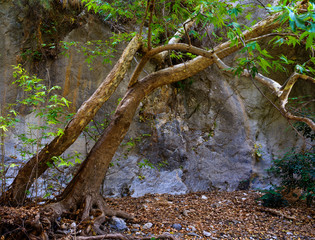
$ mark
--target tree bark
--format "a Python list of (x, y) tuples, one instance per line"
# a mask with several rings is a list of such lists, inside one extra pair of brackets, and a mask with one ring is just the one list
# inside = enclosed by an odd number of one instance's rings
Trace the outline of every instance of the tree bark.
[(55, 137), (52, 141), (43, 148), (39, 153), (35, 155), (21, 168), (9, 189), (6, 193), (2, 195), (0, 201), (2, 204), (17, 205), (23, 204), (26, 194), (26, 190), (28, 190), (36, 179), (35, 170), (37, 167), (37, 177), (41, 176), (48, 168), (47, 163), (53, 163), (52, 157), (60, 155), (73, 144), (78, 137), (90, 121), (93, 119), (97, 112), (112, 94), (123, 79), (129, 67), (134, 56), (141, 44), (141, 42), (137, 34), (130, 42), (122, 54), (122, 55), (111, 71), (101, 84), (89, 99), (83, 103), (75, 115), (65, 127), (63, 135)]

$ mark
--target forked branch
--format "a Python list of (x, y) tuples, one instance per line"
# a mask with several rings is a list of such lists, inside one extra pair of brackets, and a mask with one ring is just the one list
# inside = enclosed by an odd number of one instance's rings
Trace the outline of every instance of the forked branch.
[(153, 56), (157, 54), (162, 53), (168, 50), (180, 50), (185, 52), (189, 52), (193, 54), (199, 55), (207, 58), (211, 58), (212, 56), (212, 52), (209, 52), (200, 48), (195, 47), (187, 44), (181, 43), (177, 43), (173, 44), (170, 44), (162, 46), (157, 47), (147, 52), (145, 56), (141, 59), (140, 63), (137, 66), (131, 77), (129, 84), (129, 88), (133, 86), (137, 81), (141, 72), (146, 64)]
[[(254, 77), (254, 79), (271, 89), (273, 94), (279, 98), (280, 102), (279, 110), (281, 111), (282, 115), (291, 120), (300, 121), (306, 123), (315, 132), (315, 123), (310, 118), (306, 117), (297, 116), (293, 114), (286, 109), (286, 105), (288, 102), (288, 98), (291, 91), (294, 85), (298, 79), (308, 80), (315, 83), (315, 79), (309, 76), (303, 74), (293, 73), (286, 82), (285, 86), (282, 86), (274, 80), (263, 75), (258, 73)], [(227, 65), (213, 52), (213, 57), (216, 64), (220, 69), (233, 74), (233, 69)], [(242, 74), (242, 76), (251, 77), (251, 73), (245, 69)]]
[(280, 98), (279, 96), (280, 102), (280, 108), (283, 114), (289, 119), (306, 123), (309, 127), (311, 127), (314, 132), (315, 130), (315, 124), (313, 120), (307, 117), (305, 117), (297, 116), (293, 114), (286, 109), (286, 105), (288, 102), (288, 98), (291, 91), (295, 83), (300, 79), (311, 81), (313, 83), (315, 83), (315, 79), (311, 77), (304, 74), (301, 74), (294, 72), (286, 82), (285, 86), (282, 87), (282, 92)]
[[(150, 18), (149, 28), (148, 39), (148, 48), (149, 52), (147, 52), (145, 56), (141, 59), (141, 61), (137, 66), (130, 80), (129, 87), (130, 87), (136, 83), (139, 76), (145, 65), (148, 61), (151, 58), (157, 54), (156, 58), (160, 61), (164, 61), (167, 56), (169, 52), (168, 50), (175, 50), (177, 49), (168, 48), (162, 49), (166, 46), (161, 46), (162, 48), (159, 47), (154, 49), (151, 49), (151, 23), (152, 19)], [(169, 41), (167, 46), (171, 46), (178, 43), (184, 35), (185, 34), (187, 34), (190, 43), (190, 40), (187, 32), (187, 30), (191, 28), (195, 22), (195, 16), (192, 18), (190, 18), (183, 23), (183, 27), (180, 28)], [(148, 10), (149, 3), (151, 6), (151, 2), (152, 1), (148, 0), (146, 13)], [(153, 9), (152, 9), (150, 17), (152, 17), (153, 12), (154, 6), (152, 6)], [(191, 44), (188, 45), (191, 46)], [(145, 17), (146, 18), (147, 14)], [(142, 32), (142, 27), (141, 30)]]
[[(142, 58), (140, 62), (137, 66), (130, 80), (129, 88), (135, 84), (147, 62), (154, 56), (159, 56), (158, 58), (164, 59), (167, 55), (169, 50), (179, 50), (202, 56), (208, 58), (212, 57), (212, 53), (215, 52), (219, 55), (219, 54), (227, 51), (231, 51), (231, 48), (229, 42), (227, 42), (218, 46), (213, 50), (207, 51), (200, 48), (194, 47), (189, 44), (189, 45), (182, 43), (177, 43), (180, 39), (179, 35), (180, 36), (184, 36), (183, 35), (184, 28), (182, 28), (174, 35), (177, 37), (172, 38), (167, 45), (162, 46), (152, 49)], [(273, 36), (281, 36), (286, 34), (284, 33), (268, 33), (263, 35), (245, 40), (245, 43), (261, 40), (261, 39)], [(184, 24), (186, 30), (192, 27), (194, 20), (188, 19)], [(275, 88), (278, 89), (278, 83), (276, 83)], [(262, 27), (261, 24), (256, 27), (258, 30), (258, 27)], [(239, 48), (242, 46), (237, 46), (235, 47)], [(244, 36), (247, 34), (245, 31)], [(264, 78), (269, 82), (266, 77)]]

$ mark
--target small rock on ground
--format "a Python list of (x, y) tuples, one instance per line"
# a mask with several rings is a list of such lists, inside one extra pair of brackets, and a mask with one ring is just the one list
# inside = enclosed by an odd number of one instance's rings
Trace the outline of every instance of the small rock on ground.
[(150, 229), (153, 225), (153, 224), (149, 222), (143, 225), (143, 229)]

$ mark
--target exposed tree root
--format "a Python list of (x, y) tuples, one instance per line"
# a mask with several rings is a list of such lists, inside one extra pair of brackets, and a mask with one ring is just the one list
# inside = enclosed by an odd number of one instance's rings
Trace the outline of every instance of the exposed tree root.
[(116, 239), (129, 240), (134, 239), (141, 240), (160, 239), (165, 239), (176, 240), (176, 238), (170, 234), (168, 233), (163, 234), (158, 236), (142, 237), (133, 238), (135, 237), (133, 237), (131, 238), (122, 234), (118, 233), (114, 234), (107, 234), (95, 236), (79, 236), (74, 239), (79, 240), (93, 240), (112, 239)]
[(295, 217), (286, 215), (282, 213), (281, 212), (274, 209), (266, 208), (257, 208), (257, 210), (264, 212), (270, 213), (274, 215), (281, 216), (279, 217), (285, 218), (291, 220), (298, 220)]
[(94, 240), (111, 239), (117, 239), (128, 240), (131, 238), (128, 238), (125, 236), (121, 234), (117, 233), (118, 234), (107, 234), (95, 236), (88, 236), (76, 237), (76, 240)]
[[(129, 239), (121, 234), (110, 234), (106, 233), (103, 229), (103, 225), (106, 220), (106, 217), (110, 217), (115, 216), (127, 219), (133, 219), (133, 216), (127, 213), (122, 211), (118, 211), (108, 208), (105, 201), (101, 195), (87, 195), (84, 200), (85, 201), (80, 201), (71, 197), (65, 199), (55, 203), (53, 203), (43, 207), (33, 220), (28, 222), (28, 226), (33, 230), (32, 234), (35, 238), (33, 239), (41, 239), (45, 240), (48, 239), (48, 235), (54, 235), (52, 228), (57, 218), (66, 215), (79, 215), (82, 223), (86, 223), (90, 226), (80, 234), (87, 235), (93, 233), (104, 237), (103, 238), (104, 239)], [(79, 238), (79, 236), (75, 239), (102, 239), (102, 238), (95, 238), (91, 238), (87, 236), (84, 238)], [(72, 212), (68, 212), (70, 208)]]
[[(53, 223), (56, 218), (66, 214), (71, 214), (66, 210), (70, 209), (76, 213), (73, 215), (79, 214), (81, 219), (81, 223), (87, 223), (88, 227), (79, 234), (82, 236), (78, 236), (78, 231), (67, 236), (71, 239), (82, 240), (114, 239), (129, 240), (133, 239), (144, 240), (148, 240), (153, 238), (158, 239), (170, 239), (175, 240), (177, 238), (167, 233), (158, 236), (142, 237), (132, 237), (119, 233), (108, 233), (104, 231), (103, 225), (108, 218), (109, 217), (115, 216), (127, 219), (133, 219), (133, 216), (122, 211), (118, 211), (108, 208), (102, 196), (100, 195), (95, 196), (87, 195), (81, 205), (77, 202), (77, 207), (75, 206), (75, 202), (73, 198), (65, 199), (59, 202), (51, 204), (46, 206), (35, 216), (34, 220), (28, 222), (29, 227), (35, 230), (32, 233), (32, 239), (44, 240), (49, 239), (48, 235), (56, 237), (52, 230)], [(67, 235), (58, 234), (59, 237), (64, 237)], [(87, 236), (93, 233), (98, 235), (94, 236)], [(69, 208), (70, 204), (72, 204), (71, 208)], [(82, 209), (80, 215), (80, 207)]]
[[(133, 219), (133, 216), (125, 212), (109, 209), (106, 205), (105, 201), (101, 195), (93, 196), (87, 195), (81, 205), (77, 202), (77, 207), (75, 206), (73, 198), (65, 199), (59, 202), (48, 205), (43, 208), (40, 213), (37, 214), (34, 220), (29, 223), (35, 229), (37, 234), (33, 234), (34, 238), (32, 239), (48, 240), (48, 234), (56, 236), (52, 231), (51, 233), (53, 222), (56, 218), (65, 214), (69, 214), (68, 209), (76, 212), (72, 214), (79, 214), (82, 222), (88, 223), (89, 225), (85, 230), (81, 232), (79, 237), (77, 232), (69, 235), (70, 239), (83, 240), (113, 239), (129, 240), (133, 239), (148, 240), (153, 238), (158, 239), (171, 239), (176, 240), (176, 238), (170, 234), (166, 233), (158, 236), (142, 237), (132, 237), (119, 233), (106, 233), (104, 230), (103, 225), (107, 219), (106, 217), (110, 217), (115, 216), (127, 219)], [(92, 233), (97, 235), (95, 236), (87, 236)], [(80, 208), (83, 208), (80, 215)], [(72, 205), (70, 209), (70, 203)], [(62, 235), (58, 236), (62, 238)]]
[(157, 236), (153, 236), (140, 238), (136, 238), (136, 239), (143, 240), (149, 240), (153, 238), (154, 239), (167, 239), (176, 240), (178, 239), (169, 233), (167, 233)]

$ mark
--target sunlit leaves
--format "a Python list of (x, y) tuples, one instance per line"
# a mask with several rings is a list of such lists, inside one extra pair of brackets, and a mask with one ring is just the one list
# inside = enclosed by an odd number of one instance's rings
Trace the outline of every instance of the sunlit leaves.
[(95, 59), (100, 59), (105, 63), (111, 63), (111, 59), (115, 56), (112, 54), (116, 51), (115, 46), (122, 41), (117, 35), (116, 38), (111, 41), (94, 40), (88, 41), (84, 43), (80, 42), (70, 42), (62, 41), (60, 46), (66, 50), (62, 53), (67, 56), (68, 56), (68, 50), (74, 49), (76, 51), (83, 54), (85, 58), (85, 62), (86, 62), (92, 71), (93, 67), (93, 63)]
[[(16, 123), (20, 121), (19, 120), (17, 117), (17, 112), (13, 109), (9, 109), (13, 106), (8, 106), (8, 112), (9, 113), (5, 114), (1, 112), (0, 119), (0, 128), (3, 132), (0, 132), (0, 137), (3, 133), (3, 137), (4, 135), (5, 137), (4, 132), (6, 132), (11, 128), (14, 128)], [(3, 110), (5, 109), (4, 107)]]
[(287, 36), (286, 41), (287, 45), (293, 45), (293, 47), (297, 46), (295, 45), (300, 43), (298, 42), (300, 42), (298, 38), (294, 36)]
[[(53, 126), (57, 124), (63, 124), (67, 112), (66, 110), (69, 106), (70, 102), (64, 97), (59, 96), (55, 91), (61, 88), (57, 86), (47, 87), (42, 83), (44, 81), (34, 76), (29, 76), (27, 72), (19, 65), (14, 67), (14, 72), (13, 74), (16, 80), (12, 83), (18, 85), (24, 92), (24, 98), (20, 100), (16, 103), (26, 105), (34, 115), (37, 122), (35, 123), (27, 123), (27, 132), (19, 135), (18, 137), (25, 149), (18, 149), (22, 157), (31, 156), (36, 150), (32, 147), (36, 146), (36, 148), (41, 147), (41, 141), (51, 136), (59, 136), (63, 134), (63, 130), (59, 127), (56, 131)], [(16, 115), (16, 113), (12, 109), (11, 114)], [(3, 125), (0, 117), (0, 127)], [(8, 123), (4, 128), (8, 128)], [(13, 124), (12, 118), (11, 123)]]
[(231, 43), (231, 46), (236, 45), (238, 45), (239, 39), (237, 35), (234, 31), (230, 31), (227, 33), (227, 37), (230, 39)]
[(302, 33), (299, 39), (301, 42), (303, 39), (306, 40), (305, 43), (306, 49), (308, 49), (312, 47), (313, 45), (314, 47), (314, 39), (315, 33), (306, 32)]
[(264, 58), (260, 56), (259, 56), (256, 58), (260, 61), (258, 63), (263, 70), (268, 73), (269, 73), (268, 68), (272, 68), (269, 62), (270, 61), (268, 61)]
[(305, 6), (300, 5), (300, 2), (295, 1), (291, 1), (291, 2), (288, 6), (286, 3), (281, 5), (275, 6), (269, 6), (269, 10), (275, 12), (283, 12), (280, 17), (280, 21), (285, 22), (288, 18), (289, 20), (289, 24), (292, 31), (295, 32), (299, 29), (309, 32), (315, 33), (315, 24), (314, 22), (315, 18), (314, 7), (314, 3), (310, 0), (307, 9), (305, 9)]
[(243, 8), (238, 4), (237, 6), (232, 8), (228, 10), (228, 14), (232, 17), (236, 17), (241, 14), (242, 14), (243, 10)]
[(290, 60), (284, 55), (282, 54), (279, 58), (282, 62), (283, 63), (289, 65), (287, 64), (292, 64), (295, 62), (291, 60)]
[(297, 64), (295, 68), (296, 68), (296, 71), (302, 74), (305, 72), (305, 67), (302, 65)]

